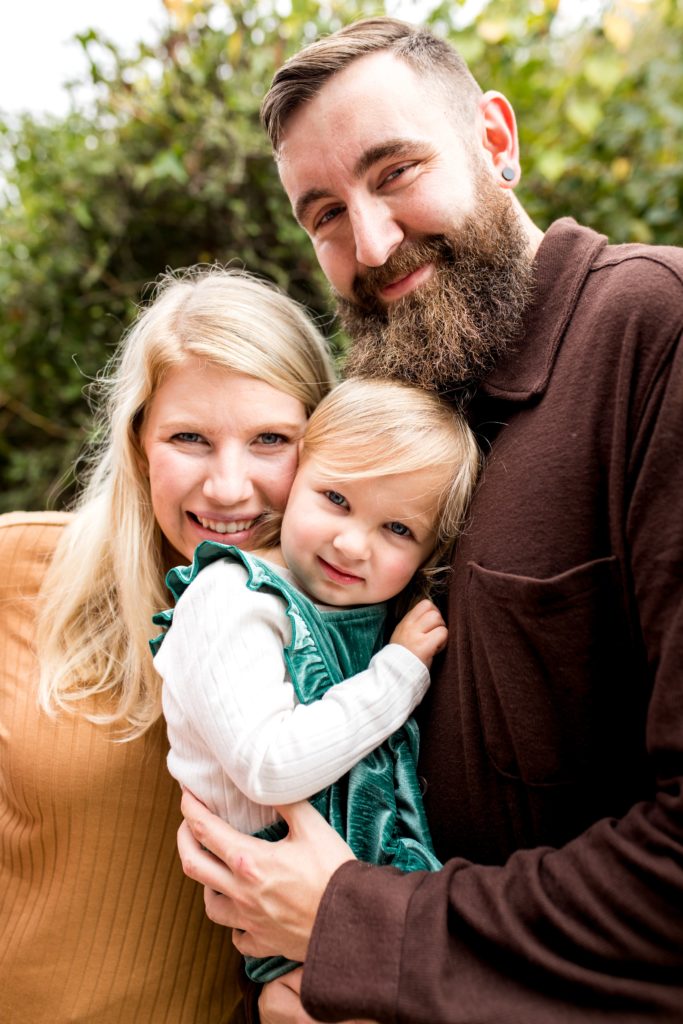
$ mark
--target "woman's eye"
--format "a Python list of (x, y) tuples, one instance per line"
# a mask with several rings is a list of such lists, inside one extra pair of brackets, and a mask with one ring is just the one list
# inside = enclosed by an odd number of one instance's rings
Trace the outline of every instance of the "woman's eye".
[(190, 443), (201, 443), (204, 439), (202, 435), (198, 433), (186, 431), (187, 432), (179, 432), (173, 435), (173, 440), (177, 440), (181, 442)]
[(410, 529), (402, 523), (398, 522), (392, 522), (387, 525), (388, 530), (398, 536), (412, 536)]
[(287, 443), (289, 439), (283, 435), (275, 432), (265, 432), (257, 436), (258, 442), (266, 446), (273, 446)]
[(346, 500), (343, 495), (338, 492), (334, 491), (325, 491), (325, 495), (330, 502), (336, 506), (344, 508), (348, 508), (348, 504)]

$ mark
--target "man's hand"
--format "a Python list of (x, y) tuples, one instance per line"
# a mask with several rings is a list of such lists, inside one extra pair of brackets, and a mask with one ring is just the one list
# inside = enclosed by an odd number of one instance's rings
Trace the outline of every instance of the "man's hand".
[(185, 820), (178, 831), (178, 846), (184, 873), (205, 886), (205, 906), (209, 918), (219, 924), (233, 928), (233, 943), (245, 955), (262, 956), (280, 954), (299, 962), (305, 959), (311, 932), (321, 898), (330, 878), (340, 864), (353, 858), (353, 852), (316, 810), (307, 801), (277, 808), (289, 827), (289, 833), (283, 840), (273, 843), (240, 833), (207, 810), (189, 791), (184, 791), (181, 807)]
[(399, 622), (391, 635), (390, 642), (404, 646), (423, 662), (429, 670), (433, 657), (446, 647), (448, 632), (443, 617), (434, 603), (427, 599), (423, 599), (414, 606)]
[[(299, 968), (280, 977), (264, 986), (259, 999), (259, 1016), (261, 1024), (318, 1024), (315, 1020), (306, 1013), (301, 1003), (300, 994), (303, 970)], [(374, 1024), (370, 1021), (352, 1021), (345, 1024)]]

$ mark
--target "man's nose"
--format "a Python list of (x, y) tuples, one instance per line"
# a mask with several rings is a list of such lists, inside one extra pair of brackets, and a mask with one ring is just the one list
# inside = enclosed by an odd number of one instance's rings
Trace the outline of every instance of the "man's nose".
[(204, 496), (211, 500), (214, 504), (224, 506), (232, 506), (247, 500), (253, 495), (254, 489), (248, 466), (248, 460), (245, 454), (231, 449), (215, 453), (210, 460), (203, 486)]
[(350, 214), (355, 246), (356, 259), (359, 264), (368, 267), (378, 267), (383, 265), (394, 251), (399, 247), (405, 237), (403, 230), (383, 201), (371, 198), (356, 205)]

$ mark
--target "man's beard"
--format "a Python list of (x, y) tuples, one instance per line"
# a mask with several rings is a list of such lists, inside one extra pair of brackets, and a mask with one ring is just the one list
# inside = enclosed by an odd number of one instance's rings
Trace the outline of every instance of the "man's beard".
[[(371, 268), (353, 282), (354, 302), (337, 296), (339, 319), (353, 342), (345, 367), (345, 375), (394, 379), (464, 400), (521, 333), (523, 312), (529, 300), (533, 276), (533, 260), (522, 224), (508, 197), (495, 184), (484, 169), (479, 175), (475, 211), (450, 235), (428, 236), (401, 246), (382, 267)], [(431, 261), (436, 272), (429, 281), (404, 297), (385, 306), (377, 297), (379, 290)]]

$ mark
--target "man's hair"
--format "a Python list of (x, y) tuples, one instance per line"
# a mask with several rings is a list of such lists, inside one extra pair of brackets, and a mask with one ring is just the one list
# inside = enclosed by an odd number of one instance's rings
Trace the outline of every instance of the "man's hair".
[(361, 57), (385, 50), (407, 62), (420, 74), (434, 79), (453, 103), (453, 113), (459, 124), (472, 124), (482, 91), (464, 61), (452, 46), (423, 28), (390, 17), (375, 17), (360, 20), (307, 46), (288, 60), (276, 73), (261, 107), (261, 118), (276, 153), (279, 149), (287, 122), (300, 105), (316, 96), (330, 78)]

